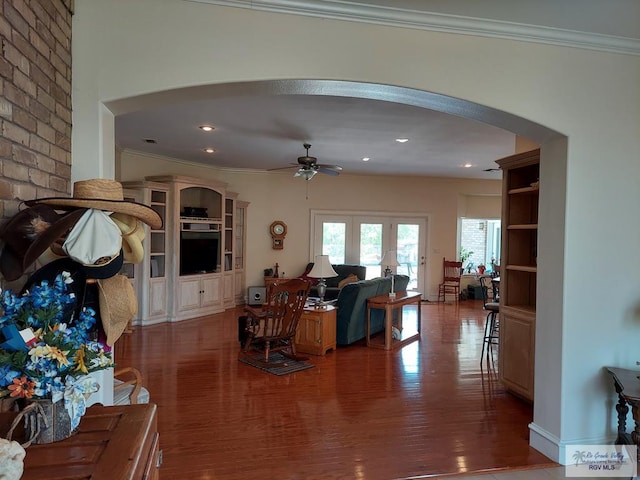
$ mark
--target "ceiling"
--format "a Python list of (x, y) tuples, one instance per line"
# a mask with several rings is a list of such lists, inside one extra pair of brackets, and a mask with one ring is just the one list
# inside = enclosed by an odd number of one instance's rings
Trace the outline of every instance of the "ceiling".
[[(291, 166), (291, 170), (282, 172), (294, 175), (298, 157), (305, 155), (304, 143), (312, 144), (309, 154), (317, 158), (319, 163), (343, 166), (342, 174), (409, 175), (496, 179), (502, 178), (499, 171), (484, 171), (497, 168), (494, 160), (514, 153), (515, 137), (511, 132), (475, 121), (419, 107), (378, 100), (336, 96), (256, 94), (190, 101), (116, 116), (116, 142), (120, 148), (164, 156), (221, 168), (267, 170)], [(215, 126), (209, 134), (200, 129), (201, 125)], [(216, 152), (211, 155), (203, 150), (211, 146)], [(396, 138), (408, 138), (406, 143), (397, 143)]]
[[(278, 170), (283, 174), (294, 174), (297, 157), (305, 155), (303, 143), (311, 143), (310, 155), (316, 157), (319, 164), (335, 164), (343, 167), (343, 175), (415, 175), (468, 178), (500, 179), (502, 174), (496, 169), (495, 160), (514, 153), (515, 134), (491, 125), (411, 104), (345, 95), (318, 95), (303, 91), (295, 95), (258, 90), (241, 94), (187, 96), (181, 101), (167, 102), (121, 112), (115, 109), (116, 144), (120, 148), (178, 159), (219, 168), (259, 170), (263, 171), (291, 166), (291, 170)], [(607, 15), (601, 15), (601, 0), (570, 0), (522, 3), (516, 9), (513, 3), (502, 0), (492, 0), (478, 5), (475, 1), (443, 2), (432, 0), (373, 0), (356, 2), (267, 0), (249, 2), (229, 0), (190, 0), (195, 2), (402, 26), (442, 30), (453, 26), (459, 34), (463, 23), (470, 34), (495, 35), (501, 37), (523, 33), (518, 28), (525, 24), (531, 36), (520, 40), (567, 44), (581, 48), (613, 49), (639, 51), (637, 18), (640, 6), (635, 0), (609, 0)], [(214, 132), (206, 133), (199, 129), (200, 124), (215, 126)], [(408, 138), (407, 143), (397, 143), (395, 138)], [(206, 147), (212, 147), (216, 153), (204, 153)]]

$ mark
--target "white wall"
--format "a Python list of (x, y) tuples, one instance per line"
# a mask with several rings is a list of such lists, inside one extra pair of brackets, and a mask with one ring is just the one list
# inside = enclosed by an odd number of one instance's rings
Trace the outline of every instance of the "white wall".
[[(238, 192), (241, 200), (249, 201), (247, 233), (247, 257), (246, 272), (248, 285), (261, 285), (263, 269), (271, 267), (278, 261), (280, 273), (300, 275), (309, 261), (310, 229), (310, 210), (344, 210), (381, 213), (388, 212), (415, 213), (429, 216), (430, 228), (427, 281), (429, 286), (425, 294), (435, 300), (442, 267), (441, 257), (454, 258), (456, 254), (457, 211), (459, 202), (466, 202), (467, 195), (480, 200), (491, 199), (482, 210), (492, 217), (499, 218), (501, 181), (407, 177), (356, 176), (345, 174), (335, 177), (319, 175), (309, 182), (293, 177), (291, 172), (268, 173), (233, 171), (208, 168), (166, 158), (124, 150), (118, 163), (119, 181), (140, 180), (149, 175), (168, 174), (216, 179), (226, 182), (230, 191)], [(284, 249), (280, 251), (271, 249), (270, 224), (276, 219), (286, 221), (288, 228)]]
[[(78, 2), (73, 20), (74, 96), (73, 174), (76, 179), (100, 174), (113, 156), (108, 150), (109, 125), (100, 110), (105, 102), (179, 87), (268, 79), (333, 79), (396, 85), (451, 96), (512, 114), (566, 135), (567, 143), (551, 136), (544, 138), (529, 134), (536, 126), (525, 122), (499, 123), (521, 136), (530, 138), (542, 145), (541, 199), (538, 300), (540, 304), (534, 421), (530, 442), (556, 460), (567, 444), (609, 440), (612, 435), (612, 387), (601, 367), (608, 365), (635, 367), (640, 328), (636, 307), (640, 301), (640, 278), (624, 275), (610, 265), (624, 265), (624, 272), (639, 270), (640, 257), (631, 253), (640, 242), (640, 226), (635, 213), (640, 201), (638, 153), (640, 149), (640, 57), (508, 40), (431, 32), (253, 11), (170, 0), (113, 1), (85, 0)], [(369, 194), (376, 185), (374, 179), (364, 188), (346, 192), (347, 200)], [(286, 202), (274, 203), (274, 211), (288, 212)], [(473, 109), (459, 111), (461, 115), (474, 115)], [(606, 285), (605, 292), (595, 286)]]

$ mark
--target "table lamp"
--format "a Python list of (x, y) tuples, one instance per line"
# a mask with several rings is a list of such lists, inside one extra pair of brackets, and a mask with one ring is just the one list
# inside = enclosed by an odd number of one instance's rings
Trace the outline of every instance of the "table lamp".
[(395, 298), (396, 296), (394, 289), (394, 275), (392, 271), (391, 267), (397, 267), (401, 264), (397, 261), (396, 250), (387, 250), (384, 254), (380, 264), (386, 266), (385, 271), (384, 269), (385, 277), (390, 275), (391, 279), (391, 290), (389, 294), (389, 298)]
[(319, 279), (317, 286), (318, 295), (320, 299), (319, 305), (322, 305), (324, 301), (324, 297), (326, 292), (326, 285), (325, 278), (336, 277), (338, 275), (333, 268), (329, 260), (329, 255), (317, 255), (315, 258), (314, 266), (306, 276)]

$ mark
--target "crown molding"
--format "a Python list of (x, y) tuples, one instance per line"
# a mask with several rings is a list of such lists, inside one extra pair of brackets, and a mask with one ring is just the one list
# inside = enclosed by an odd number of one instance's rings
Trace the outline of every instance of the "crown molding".
[(263, 174), (267, 172), (267, 170), (261, 169), (237, 168), (229, 167), (222, 167), (206, 163), (189, 160), (153, 153), (146, 152), (134, 149), (115, 147), (120, 154), (120, 160), (122, 155), (137, 156), (160, 160), (200, 168), (205, 168), (214, 172), (224, 172), (248, 174)]
[(197, 3), (202, 3), (280, 13), (294, 14), (336, 19), (390, 26), (506, 39), (554, 45), (632, 55), (640, 55), (640, 39), (631, 38), (540, 26), (478, 18), (434, 13), (391, 7), (363, 4), (349, 1), (335, 0), (182, 0)]

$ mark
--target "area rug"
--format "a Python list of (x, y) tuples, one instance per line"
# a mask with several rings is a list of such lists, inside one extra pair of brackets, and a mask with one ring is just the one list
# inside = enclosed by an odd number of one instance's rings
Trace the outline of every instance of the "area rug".
[(315, 367), (315, 365), (305, 361), (299, 361), (288, 358), (279, 353), (274, 353), (270, 355), (269, 364), (282, 364), (279, 366), (265, 366), (262, 362), (254, 359), (263, 359), (263, 354), (257, 354), (254, 358), (239, 357), (240, 362), (247, 364), (272, 374), (280, 376), (304, 370)]

